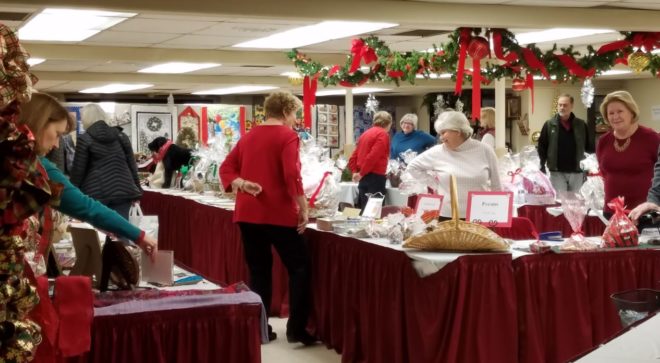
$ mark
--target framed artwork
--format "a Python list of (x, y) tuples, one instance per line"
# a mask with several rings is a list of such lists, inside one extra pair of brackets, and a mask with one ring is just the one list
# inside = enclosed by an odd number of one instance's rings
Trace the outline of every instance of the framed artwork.
[(338, 113), (338, 107), (335, 105), (322, 105), (317, 105), (316, 112), (316, 137), (319, 141), (323, 140), (326, 146), (330, 148), (340, 148), (339, 116)]
[(519, 119), (521, 116), (521, 98), (518, 96), (513, 96), (506, 99), (506, 117), (510, 119)]
[(160, 112), (138, 111), (136, 113), (136, 124), (138, 141), (137, 146), (137, 152), (149, 153), (148, 144), (154, 139), (161, 136), (169, 139), (173, 139), (173, 121), (171, 112)]
[(193, 107), (187, 106), (178, 116), (178, 131), (182, 130), (184, 128), (189, 128), (193, 131), (196, 140), (200, 140), (201, 128), (201, 119), (199, 115), (191, 108)]

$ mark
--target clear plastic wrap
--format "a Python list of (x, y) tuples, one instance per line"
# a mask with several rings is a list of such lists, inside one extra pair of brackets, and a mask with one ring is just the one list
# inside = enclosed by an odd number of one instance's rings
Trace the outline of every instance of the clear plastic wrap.
[(585, 199), (588, 208), (596, 210), (603, 210), (605, 197), (604, 188), (604, 182), (599, 170), (599, 165), (595, 154), (587, 154), (586, 158), (581, 161), (580, 164), (581, 169), (587, 173), (587, 177), (585, 182), (580, 189), (580, 193)]
[(309, 216), (314, 218), (319, 217), (330, 217), (334, 215), (338, 209), (340, 188), (338, 182), (341, 177), (341, 170), (335, 166), (336, 162), (329, 157), (329, 150), (319, 145), (309, 134), (307, 139), (301, 140), (300, 158), (301, 164), (301, 172), (303, 187), (306, 196), (309, 201), (310, 209)]
[(527, 146), (518, 154), (508, 154), (499, 159), (498, 163), (503, 189), (511, 191), (514, 195), (514, 204), (521, 205), (525, 204), (540, 205), (555, 204), (556, 193), (548, 177), (540, 171), (540, 161), (536, 149), (532, 146)]
[(638, 245), (639, 234), (637, 228), (626, 214), (623, 197), (617, 197), (608, 203), (608, 206), (614, 211), (614, 215), (610, 218), (610, 223), (605, 230), (602, 237), (603, 247), (607, 247), (611, 248), (616, 247), (632, 247)]
[(561, 195), (561, 202), (564, 216), (568, 220), (573, 232), (569, 238), (560, 246), (561, 250), (579, 251), (595, 249), (598, 248), (598, 245), (586, 239), (582, 231), (582, 225), (588, 209), (582, 196), (578, 194), (570, 192), (563, 192)]

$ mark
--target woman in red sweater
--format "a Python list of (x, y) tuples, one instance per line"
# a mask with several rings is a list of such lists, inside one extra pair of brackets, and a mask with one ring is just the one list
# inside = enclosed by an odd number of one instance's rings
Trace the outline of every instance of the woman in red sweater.
[(616, 91), (607, 95), (600, 106), (600, 111), (606, 122), (611, 126), (612, 130), (601, 137), (598, 142), (596, 153), (602, 175), (604, 180), (605, 196), (605, 203), (604, 212), (607, 217), (611, 216), (612, 211), (606, 204), (617, 196), (623, 196), (628, 207), (632, 208), (646, 201), (647, 192), (651, 186), (658, 149), (660, 142), (660, 136), (652, 129), (640, 125), (638, 121), (639, 115), (639, 109), (631, 94), (625, 91)]
[[(317, 340), (306, 331), (310, 302), (308, 255), (301, 235), (308, 221), (307, 204), (303, 190), (300, 170), (299, 147), (299, 137), (292, 129), (296, 119), (296, 113), (302, 106), (301, 101), (289, 92), (276, 92), (269, 95), (264, 102), (266, 121), (243, 136), (221, 165), (220, 176), (225, 191), (236, 191), (236, 205), (233, 218), (240, 226), (246, 261), (250, 272), (250, 286), (262, 299), (265, 309), (269, 312), (272, 290), (272, 262), (271, 245), (275, 247), (289, 274), (290, 317), (287, 323), (287, 341), (300, 342), (306, 345), (312, 344)], [(271, 340), (277, 338), (269, 324), (269, 336)]]
[(367, 194), (371, 194), (380, 192), (384, 196), (386, 192), (386, 171), (389, 158), (390, 144), (389, 130), (392, 124), (392, 117), (387, 111), (379, 111), (374, 116), (373, 122), (374, 126), (361, 135), (357, 142), (357, 146), (349, 160), (348, 166), (353, 173), (353, 181), (358, 182), (358, 207), (362, 209), (366, 206), (368, 198)]

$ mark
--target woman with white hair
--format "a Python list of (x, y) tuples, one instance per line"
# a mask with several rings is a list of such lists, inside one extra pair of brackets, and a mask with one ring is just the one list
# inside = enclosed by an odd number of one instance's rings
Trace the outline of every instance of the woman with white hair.
[(392, 140), (390, 150), (390, 158), (395, 159), (401, 159), (401, 154), (409, 150), (411, 150), (419, 154), (437, 144), (436, 139), (429, 134), (423, 131), (417, 130), (418, 118), (416, 114), (408, 113), (403, 116), (400, 121), (400, 124), (402, 131), (395, 134)]
[(441, 212), (441, 217), (451, 217), (449, 176), (454, 175), (457, 181), (459, 213), (460, 218), (465, 218), (466, 211), (467, 197), (469, 191), (501, 191), (497, 162), (493, 147), (471, 138), (473, 130), (464, 114), (456, 111), (448, 111), (441, 114), (433, 126), (440, 136), (442, 144), (433, 147), (412, 160), (407, 169), (415, 178), (426, 178), (431, 173), (439, 176), (438, 194), (445, 196)]
[(103, 109), (97, 104), (87, 104), (81, 110), (81, 117), (85, 133), (78, 138), (71, 176), (71, 183), (76, 186), (84, 193), (99, 201), (117, 212), (123, 217), (128, 219), (129, 210), (133, 202), (141, 198), (142, 192), (137, 173), (137, 168), (131, 144), (127, 136), (117, 128), (109, 126), (106, 122), (106, 115)]

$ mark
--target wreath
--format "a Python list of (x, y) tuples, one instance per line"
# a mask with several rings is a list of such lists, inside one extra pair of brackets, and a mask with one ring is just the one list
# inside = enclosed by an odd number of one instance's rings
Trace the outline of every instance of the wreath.
[(155, 132), (159, 131), (161, 129), (162, 125), (162, 120), (157, 117), (153, 116), (148, 119), (147, 123), (147, 127), (150, 131)]

